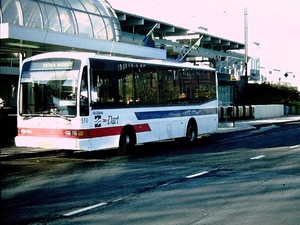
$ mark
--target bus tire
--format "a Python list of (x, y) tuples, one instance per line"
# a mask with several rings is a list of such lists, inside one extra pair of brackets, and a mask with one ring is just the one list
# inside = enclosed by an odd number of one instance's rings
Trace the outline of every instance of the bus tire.
[(190, 120), (187, 127), (186, 134), (186, 139), (187, 143), (192, 144), (196, 142), (198, 136), (198, 132), (196, 122), (194, 120)]
[(119, 155), (124, 155), (128, 153), (129, 152), (133, 151), (136, 143), (135, 132), (134, 134), (133, 127), (131, 130), (128, 126), (127, 128), (125, 127), (122, 132), (120, 136), (118, 152)]

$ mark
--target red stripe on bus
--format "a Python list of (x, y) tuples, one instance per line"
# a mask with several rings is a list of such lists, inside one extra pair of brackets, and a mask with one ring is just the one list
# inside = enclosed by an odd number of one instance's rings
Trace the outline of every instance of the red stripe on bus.
[[(94, 137), (103, 137), (107, 136), (120, 135), (121, 132), (124, 126), (115, 126), (117, 127), (102, 128), (92, 129), (91, 128), (89, 137), (93, 138)], [(137, 125), (133, 125), (134, 128), (136, 133), (151, 131), (149, 124), (141, 124)]]
[(18, 136), (31, 136), (48, 137), (60, 137), (64, 136), (64, 131), (66, 130), (58, 129), (53, 129), (35, 128), (18, 128)]
[[(84, 129), (57, 129), (25, 128), (19, 128), (18, 131), (18, 135), (21, 136), (28, 136), (45, 137), (49, 137), (70, 138), (88, 138), (103, 137), (116, 135), (120, 135), (121, 132), (124, 126), (113, 126), (115, 127), (98, 128), (88, 129), (82, 130)], [(134, 128), (136, 133), (151, 131), (149, 124), (140, 124), (136, 125), (133, 125)], [(83, 136), (75, 136), (71, 135), (69, 136), (64, 133), (68, 132), (69, 131), (70, 133), (75, 132), (83, 132)], [(23, 130), (23, 132), (20, 131)]]

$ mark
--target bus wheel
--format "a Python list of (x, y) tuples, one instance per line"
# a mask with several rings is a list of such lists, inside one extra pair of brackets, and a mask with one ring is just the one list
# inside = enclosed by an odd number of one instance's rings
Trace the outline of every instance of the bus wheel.
[(189, 143), (195, 143), (197, 139), (198, 134), (197, 131), (197, 126), (195, 122), (196, 121), (189, 121), (187, 128), (186, 135), (186, 141)]
[(119, 142), (118, 154), (120, 155), (124, 155), (129, 152), (132, 151), (133, 151), (135, 144), (135, 137), (134, 132), (129, 129), (124, 129), (121, 134)]

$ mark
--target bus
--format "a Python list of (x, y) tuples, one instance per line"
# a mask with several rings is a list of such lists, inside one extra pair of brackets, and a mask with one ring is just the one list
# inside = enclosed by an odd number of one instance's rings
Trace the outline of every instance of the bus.
[(14, 140), (17, 147), (27, 147), (90, 151), (114, 148), (125, 154), (137, 144), (172, 139), (186, 139), (187, 143), (194, 143), (199, 135), (211, 132), (218, 128), (218, 111), (217, 78), (215, 69), (186, 62), (182, 63), (173, 61), (148, 59), (138, 59), (119, 56), (101, 55), (96, 53), (72, 52), (51, 52), (30, 57), (23, 61), (19, 81), (18, 92), (17, 119), (18, 133)]

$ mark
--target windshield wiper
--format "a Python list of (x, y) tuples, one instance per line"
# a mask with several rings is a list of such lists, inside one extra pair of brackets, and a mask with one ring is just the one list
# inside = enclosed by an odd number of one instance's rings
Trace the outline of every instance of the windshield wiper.
[(24, 114), (23, 120), (27, 120), (33, 118), (34, 117), (41, 116), (41, 114), (29, 114), (31, 115), (27, 115), (25, 116)]
[(64, 119), (68, 121), (71, 121), (71, 119), (67, 117), (56, 112), (53, 112), (53, 115), (57, 116)]
[(49, 111), (40, 111), (42, 112), (30, 113), (32, 114), (23, 115), (23, 117), (24, 115), (23, 120), (27, 120), (32, 118), (35, 117), (39, 117), (37, 116), (43, 117), (49, 114)]
[(23, 120), (27, 120), (35, 117), (39, 117), (39, 116), (41, 117), (50, 116), (52, 115), (53, 117), (53, 115), (64, 119), (68, 121), (71, 121), (71, 119), (65, 116), (60, 114), (57, 112), (55, 112), (55, 111), (50, 114), (50, 112), (49, 111), (45, 111), (43, 112), (39, 112), (26, 115), (22, 115), (24, 116), (23, 119)]

